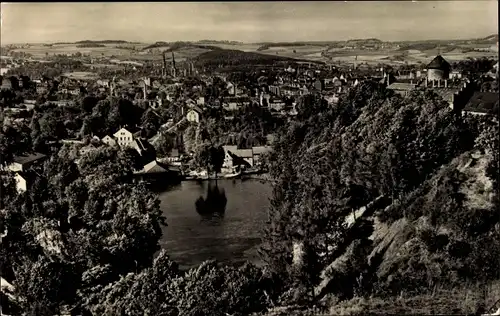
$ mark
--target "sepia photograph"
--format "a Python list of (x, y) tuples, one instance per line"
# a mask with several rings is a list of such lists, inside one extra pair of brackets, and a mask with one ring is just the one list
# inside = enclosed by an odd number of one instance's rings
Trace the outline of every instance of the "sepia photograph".
[(500, 266), (498, 0), (410, 1), (52, 2), (0, 2), (0, 316), (224, 316), (447, 315), (500, 315)]

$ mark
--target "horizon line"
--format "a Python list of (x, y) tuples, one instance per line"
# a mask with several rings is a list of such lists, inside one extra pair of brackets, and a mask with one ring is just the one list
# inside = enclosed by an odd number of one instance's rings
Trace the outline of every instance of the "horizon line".
[(1, 46), (10, 45), (33, 44), (73, 44), (85, 41), (95, 42), (114, 41), (121, 41), (132, 44), (152, 44), (164, 42), (165, 43), (175, 43), (180, 42), (193, 43), (206, 41), (221, 42), (235, 42), (243, 44), (269, 44), (292, 43), (320, 43), (329, 42), (333, 43), (338, 42), (344, 42), (356, 40), (367, 40), (374, 39), (379, 40), (384, 43), (412, 42), (431, 41), (465, 41), (485, 39), (496, 35), (498, 38), (498, 33), (494, 33), (483, 37), (469, 38), (447, 38), (449, 39), (441, 38), (442, 39), (435, 38), (412, 40), (384, 40), (380, 38), (376, 38), (372, 37), (368, 38), (354, 38), (343, 40), (313, 40), (277, 41), (270, 41), (250, 42), (235, 40), (213, 40), (209, 39), (191, 40), (185, 40), (169, 41), (163, 40), (149, 41), (145, 42), (136, 40), (112, 39), (84, 39), (72, 41), (65, 41), (55, 42), (51, 41), (41, 42), (20, 42), (0, 43)]

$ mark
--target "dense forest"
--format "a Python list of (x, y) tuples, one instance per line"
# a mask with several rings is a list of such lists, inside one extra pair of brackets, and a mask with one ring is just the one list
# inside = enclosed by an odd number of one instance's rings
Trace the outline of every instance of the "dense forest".
[[(417, 90), (405, 98), (395, 95), (376, 83), (365, 81), (354, 88), (334, 106), (329, 106), (315, 95), (306, 96), (297, 106), (297, 119), (282, 123), (274, 149), (267, 162), (274, 182), (274, 190), (260, 253), (267, 264), (262, 268), (247, 264), (241, 267), (226, 266), (210, 261), (187, 271), (181, 270), (159, 246), (161, 226), (169, 221), (161, 215), (158, 198), (144, 187), (131, 183), (131, 175), (137, 163), (135, 151), (120, 151), (103, 146), (87, 152), (64, 146), (36, 171), (40, 176), (28, 193), (16, 194), (13, 178), (4, 172), (1, 177), (0, 229), (3, 237), (0, 258), (2, 277), (13, 285), (11, 314), (52, 315), (67, 310), (76, 315), (248, 315), (254, 313), (273, 315), (313, 315), (364, 314), (376, 311), (397, 313), (445, 314), (485, 312), (494, 302), (494, 290), (500, 291), (500, 217), (498, 201), (498, 121), (489, 118), (458, 115), (433, 91)], [(111, 121), (135, 119), (121, 114), (129, 105), (107, 100), (87, 102), (91, 119), (84, 118), (84, 124), (101, 131), (100, 117)], [(9, 163), (18, 147), (19, 135), (2, 126), (0, 141), (3, 164)], [(249, 130), (265, 133), (269, 127), (253, 119), (260, 113), (241, 114), (241, 122)], [(216, 144), (225, 126), (212, 123), (200, 132), (205, 141)], [(39, 119), (41, 136), (50, 129), (51, 124)]]
[(78, 44), (75, 46), (78, 48), (94, 48), (105, 47), (107, 46), (103, 44), (88, 42), (90, 43), (86, 43)]
[[(375, 295), (380, 296), (404, 293), (420, 294), (438, 287), (453, 287), (472, 282), (486, 282), (499, 278), (498, 266), (500, 258), (498, 197), (497, 193), (498, 161), (498, 123), (487, 119), (455, 115), (440, 98), (429, 91), (417, 91), (406, 98), (388, 95), (375, 84), (365, 82), (334, 108), (327, 108), (314, 101), (299, 111), (301, 118), (282, 133), (271, 158), (273, 177), (277, 179), (263, 253), (277, 273), (292, 276), (297, 272), (304, 293), (298, 297), (304, 299), (307, 293), (313, 301), (328, 293), (346, 299), (355, 296)], [(302, 249), (306, 256), (296, 264), (294, 249)]]
[(201, 54), (194, 59), (197, 66), (228, 66), (244, 64), (247, 65), (272, 65), (278, 62), (284, 62), (299, 61), (294, 59), (286, 57), (266, 55), (258, 53), (249, 52), (245, 52), (237, 50), (226, 50), (221, 49), (203, 53)]

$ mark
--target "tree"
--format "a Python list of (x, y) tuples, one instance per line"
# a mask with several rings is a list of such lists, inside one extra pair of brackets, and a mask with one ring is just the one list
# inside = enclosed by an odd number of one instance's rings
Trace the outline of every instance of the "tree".
[(222, 146), (214, 146), (207, 142), (206, 142), (199, 146), (195, 155), (195, 160), (196, 164), (200, 167), (205, 167), (208, 172), (215, 172), (216, 178), (218, 173), (220, 173), (222, 166), (224, 162), (225, 152)]
[[(92, 290), (90, 295), (83, 294), (83, 304), (94, 314), (120, 314), (133, 315), (137, 314), (156, 315), (175, 315), (176, 310), (172, 303), (169, 291), (172, 281), (181, 274), (176, 264), (170, 260), (166, 253), (163, 249), (155, 259), (151, 268), (148, 268), (137, 274), (129, 274), (123, 277), (119, 280), (106, 286), (99, 286)], [(100, 270), (86, 276), (90, 278), (100, 273)]]
[(28, 260), (15, 268), (16, 274), (16, 290), (18, 295), (22, 302), (21, 308), (29, 315), (53, 315), (54, 312), (60, 312), (60, 307), (61, 303), (71, 302), (74, 291), (71, 287), (67, 288), (71, 283), (67, 281), (73, 280), (72, 271), (68, 270), (68, 266), (58, 260), (53, 260), (40, 256), (37, 261), (33, 262)]
[[(455, 157), (472, 148), (477, 133), (474, 126), (464, 118), (455, 115), (439, 97), (431, 93), (418, 91), (407, 98), (393, 96), (375, 83), (363, 82), (352, 90), (335, 107), (325, 107), (311, 95), (300, 102), (298, 120), (289, 124), (282, 130), (269, 160), (270, 175), (276, 180), (270, 211), (270, 224), (266, 231), (262, 254), (273, 269), (294, 284), (301, 284), (306, 287), (319, 281), (319, 276), (326, 267), (345, 252), (355, 236), (359, 235), (361, 228), (345, 226), (345, 219), (355, 211), (378, 201), (375, 205), (383, 210), (387, 206), (398, 201), (424, 183), (427, 178)], [(307, 249), (313, 256), (304, 258), (301, 266), (309, 268), (295, 272), (293, 248)], [(348, 281), (354, 284), (353, 276), (349, 273)]]
[(183, 134), (184, 146), (185, 153), (186, 152), (190, 153), (195, 151), (196, 145), (197, 126), (193, 124), (191, 124), (184, 130)]
[[(51, 313), (57, 313), (63, 305), (82, 306), (82, 301), (75, 293), (92, 293), (98, 286), (114, 282), (130, 272), (137, 272), (150, 266), (154, 255), (159, 249), (158, 241), (162, 233), (161, 226), (165, 224), (156, 196), (149, 192), (144, 185), (131, 183), (134, 166), (133, 154), (123, 151), (117, 151), (107, 147), (98, 148), (79, 157), (78, 168), (70, 158), (74, 154), (65, 146), (57, 157), (53, 156), (44, 167), (40, 177), (29, 191), (8, 202), (7, 211), (0, 213), (0, 219), (8, 233), (2, 240), (2, 258), (8, 258), (8, 262), (1, 262), (6, 271), (12, 268), (16, 272), (12, 283), (27, 303), (24, 307), (26, 311), (36, 309), (34, 313), (45, 314), (36, 306), (43, 306)], [(90, 278), (86, 277), (100, 270), (100, 275)]]
[(154, 136), (158, 131), (161, 125), (161, 118), (153, 109), (149, 108), (143, 113), (141, 120), (141, 126), (143, 129), (146, 138), (150, 138)]
[(81, 105), (84, 111), (88, 113), (92, 113), (93, 108), (96, 106), (99, 101), (96, 97), (91, 96), (87, 96), (82, 99), (82, 105)]
[(39, 119), (40, 133), (39, 137), (40, 137), (46, 140), (59, 140), (65, 138), (67, 134), (63, 123), (54, 114), (50, 113), (46, 113)]
[(176, 144), (175, 143), (175, 138), (176, 136), (172, 134), (164, 132), (160, 132), (158, 137), (155, 141), (153, 145), (154, 145), (156, 152), (159, 156), (165, 156), (169, 155), (174, 148)]

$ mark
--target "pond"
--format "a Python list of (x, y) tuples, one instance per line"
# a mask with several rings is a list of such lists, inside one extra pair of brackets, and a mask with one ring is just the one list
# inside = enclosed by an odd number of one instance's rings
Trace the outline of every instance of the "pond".
[(164, 228), (161, 244), (173, 260), (179, 263), (182, 268), (189, 268), (197, 265), (206, 260), (215, 259), (222, 262), (239, 264), (247, 260), (257, 264), (261, 264), (257, 251), (267, 217), (272, 189), (271, 184), (258, 180), (219, 180), (216, 187), (215, 181), (185, 181), (160, 194), (161, 208), (167, 219), (168, 226)]

